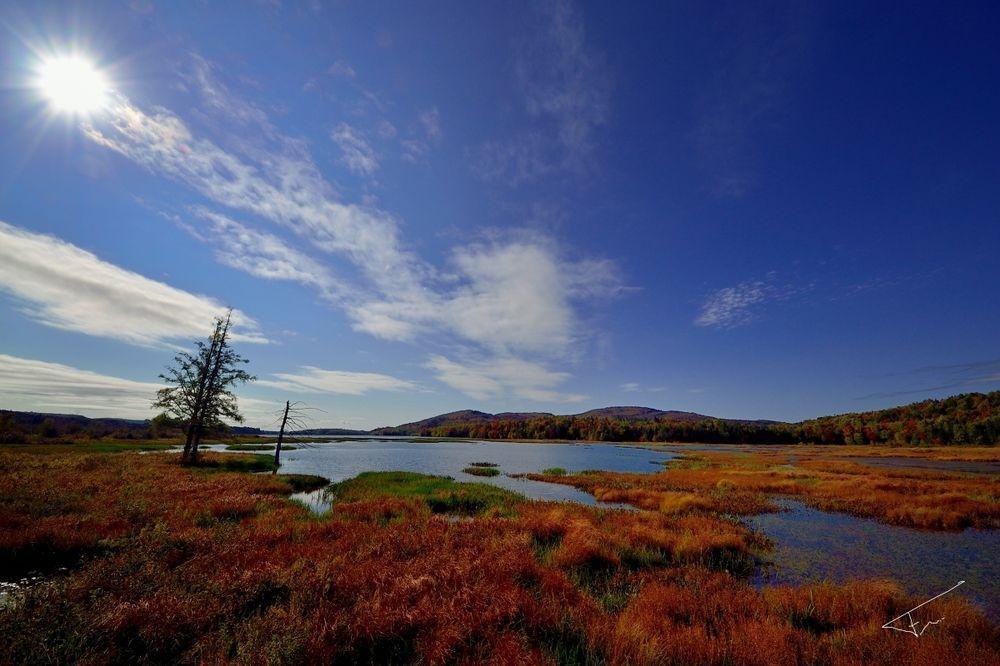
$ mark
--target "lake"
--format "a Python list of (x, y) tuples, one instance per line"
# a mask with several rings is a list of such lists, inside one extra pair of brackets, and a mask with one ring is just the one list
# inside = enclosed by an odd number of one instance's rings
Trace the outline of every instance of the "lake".
[[(351, 478), (363, 472), (395, 470), (454, 477), (458, 481), (487, 483), (513, 490), (533, 499), (556, 501), (571, 501), (592, 505), (599, 504), (590, 494), (572, 487), (510, 477), (506, 475), (541, 471), (551, 467), (562, 467), (569, 473), (592, 469), (626, 472), (654, 472), (662, 470), (665, 462), (677, 456), (674, 452), (654, 451), (637, 447), (595, 443), (511, 443), (472, 441), (429, 442), (400, 439), (359, 439), (332, 442), (294, 443), (295, 450), (281, 452), (281, 472), (321, 475), (335, 482)], [(475, 461), (495, 463), (502, 474), (494, 477), (472, 476), (461, 471)], [(324, 508), (320, 491), (294, 496), (317, 509)], [(600, 504), (607, 508), (621, 505)]]
[[(756, 578), (757, 585), (799, 584), (827, 580), (839, 583), (857, 579), (876, 578), (897, 580), (908, 594), (929, 598), (963, 580), (968, 582), (954, 593), (973, 601), (995, 621), (1000, 619), (1000, 530), (967, 530), (960, 532), (933, 532), (886, 525), (873, 520), (815, 510), (793, 499), (778, 500), (785, 511), (743, 519), (750, 527), (766, 534), (775, 542), (775, 550), (767, 555), (772, 564), (763, 566)], [(685, 452), (600, 443), (521, 443), (470, 441), (433, 442), (400, 438), (343, 440), (300, 444), (282, 454), (282, 473), (320, 474), (334, 482), (350, 478), (366, 471), (400, 470), (453, 477), (460, 481), (487, 483), (507, 488), (534, 499), (577, 502), (609, 508), (633, 508), (621, 505), (598, 503), (590, 494), (568, 486), (513, 478), (505, 475), (541, 471), (550, 467), (562, 467), (570, 473), (591, 469), (625, 472), (653, 473), (662, 470), (665, 462)], [(495, 477), (477, 477), (461, 471), (475, 461), (495, 463), (502, 474)], [(292, 496), (320, 512), (330, 507), (322, 490)], [(892, 459), (891, 466), (900, 467), (907, 461)]]

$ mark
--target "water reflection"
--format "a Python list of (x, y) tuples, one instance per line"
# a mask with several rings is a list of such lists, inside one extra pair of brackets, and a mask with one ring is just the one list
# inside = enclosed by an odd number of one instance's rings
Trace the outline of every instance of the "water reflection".
[[(598, 504), (592, 495), (572, 487), (506, 476), (512, 474), (542, 471), (547, 468), (560, 467), (571, 473), (592, 469), (627, 472), (650, 473), (661, 470), (664, 462), (677, 455), (673, 453), (610, 444), (540, 443), (525, 444), (475, 441), (429, 442), (409, 440), (351, 440), (305, 444), (296, 443), (297, 449), (282, 454), (281, 473), (319, 474), (335, 482), (354, 477), (363, 472), (398, 470), (453, 477), (458, 481), (488, 483), (512, 490), (533, 499), (557, 501), (572, 501), (590, 505)], [(504, 474), (494, 477), (474, 476), (461, 471), (473, 462), (493, 462)], [(292, 497), (319, 511), (329, 507), (319, 490), (308, 493), (298, 493)]]
[(951, 587), (959, 580), (968, 581), (958, 593), (985, 611), (995, 622), (1000, 619), (1000, 531), (968, 529), (959, 533), (934, 532), (885, 525), (874, 520), (820, 511), (793, 500), (780, 500), (785, 512), (752, 517), (745, 520), (750, 526), (762, 531), (776, 543), (772, 557), (774, 565), (759, 575), (757, 584), (799, 584), (827, 580), (837, 583), (869, 578), (892, 579), (900, 583), (908, 594), (928, 598)]

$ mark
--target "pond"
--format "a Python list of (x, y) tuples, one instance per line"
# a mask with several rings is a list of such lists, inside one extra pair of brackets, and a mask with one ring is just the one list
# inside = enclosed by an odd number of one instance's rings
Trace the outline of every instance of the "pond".
[[(571, 473), (590, 469), (627, 472), (654, 472), (662, 470), (664, 463), (678, 454), (613, 444), (583, 443), (512, 443), (469, 441), (432, 442), (400, 439), (359, 439), (332, 442), (294, 443), (295, 449), (282, 453), (281, 473), (319, 474), (335, 482), (354, 477), (365, 471), (407, 471), (452, 477), (458, 481), (487, 483), (513, 490), (533, 499), (578, 502), (590, 505), (598, 504), (592, 495), (572, 487), (511, 477), (506, 475), (541, 471), (547, 468), (560, 467)], [(501, 474), (493, 477), (474, 476), (461, 471), (475, 462), (488, 462), (496, 465)], [(320, 492), (298, 494), (294, 497), (318, 510), (325, 508)], [(605, 507), (618, 508), (622, 505), (600, 504)]]
[(873, 520), (817, 510), (794, 500), (779, 500), (785, 511), (745, 519), (748, 525), (763, 532), (775, 542), (775, 549), (770, 555), (774, 565), (760, 572), (757, 584), (792, 585), (828, 580), (837, 583), (861, 579), (892, 579), (899, 583), (908, 594), (927, 599), (954, 586), (960, 579), (967, 582), (952, 594), (964, 597), (986, 612), (993, 621), (1000, 622), (1000, 530), (968, 529), (962, 532), (933, 532), (886, 525)]

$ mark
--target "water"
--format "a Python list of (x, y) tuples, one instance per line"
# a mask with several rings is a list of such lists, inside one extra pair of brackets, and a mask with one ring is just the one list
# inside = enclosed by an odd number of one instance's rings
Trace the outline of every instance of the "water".
[[(333, 442), (295, 443), (296, 449), (282, 453), (280, 473), (320, 474), (334, 482), (352, 478), (365, 471), (407, 471), (452, 477), (458, 481), (488, 483), (515, 491), (533, 499), (556, 501), (571, 501), (591, 505), (598, 504), (593, 496), (573, 487), (510, 477), (506, 474), (538, 472), (551, 467), (560, 467), (571, 473), (592, 469), (625, 472), (651, 473), (661, 470), (664, 463), (674, 457), (675, 453), (612, 444), (584, 443), (533, 443), (529, 444), (471, 441), (430, 442), (399, 439), (359, 439)], [(467, 474), (461, 470), (474, 462), (494, 462), (503, 474), (493, 477), (480, 477)], [(330, 506), (322, 499), (322, 490), (292, 496), (320, 512)], [(602, 504), (606, 507), (619, 509), (622, 505)]]
[(920, 598), (930, 598), (963, 580), (967, 583), (953, 593), (966, 598), (984, 611), (995, 623), (1000, 620), (1000, 531), (969, 529), (962, 532), (933, 532), (886, 525), (873, 520), (813, 509), (795, 500), (779, 500), (785, 512), (757, 516), (746, 519), (748, 525), (763, 532), (776, 543), (772, 558), (774, 565), (758, 577), (758, 584), (794, 585), (828, 580), (837, 583), (863, 579), (891, 579), (901, 584), (907, 593)]

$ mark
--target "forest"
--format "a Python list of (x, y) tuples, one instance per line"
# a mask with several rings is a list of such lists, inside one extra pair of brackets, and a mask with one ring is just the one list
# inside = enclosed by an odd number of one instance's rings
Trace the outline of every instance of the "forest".
[(883, 410), (827, 416), (795, 423), (781, 423), (708, 418), (700, 420), (680, 420), (664, 417), (642, 420), (584, 416), (541, 416), (524, 419), (499, 419), (486, 422), (450, 423), (414, 431), (407, 429), (384, 429), (383, 434), (415, 435), (437, 437), (463, 437), (487, 439), (549, 439), (605, 441), (789, 444), (797, 443), (902, 446), (992, 445), (1000, 441), (1000, 390), (989, 393), (969, 393), (938, 400), (928, 400)]

